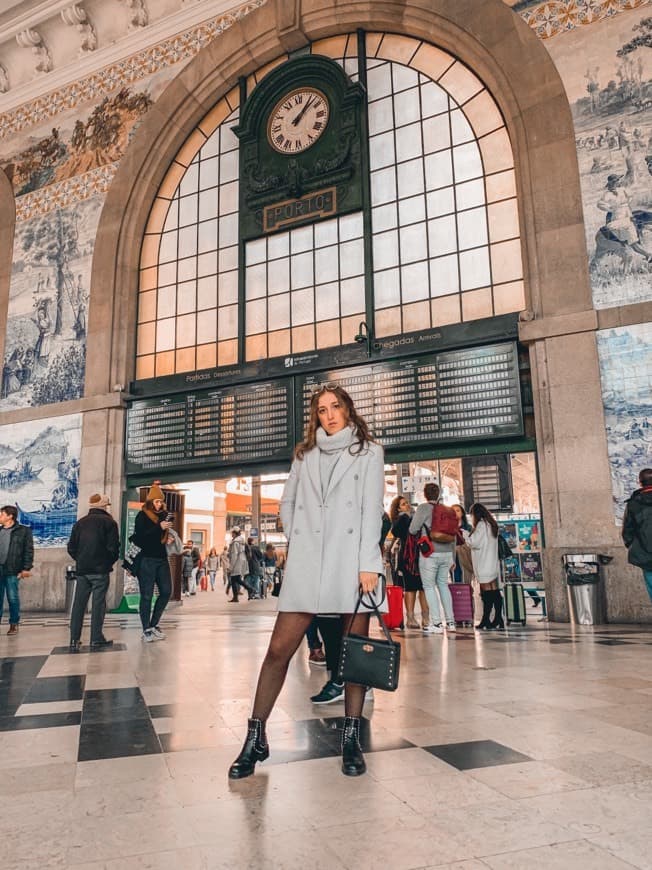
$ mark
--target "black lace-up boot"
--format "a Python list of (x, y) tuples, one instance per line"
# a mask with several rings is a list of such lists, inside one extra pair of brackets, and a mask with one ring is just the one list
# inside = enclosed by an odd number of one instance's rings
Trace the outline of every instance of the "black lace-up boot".
[(249, 718), (247, 735), (241, 752), (230, 768), (228, 776), (232, 779), (245, 778), (254, 773), (255, 765), (258, 761), (263, 761), (269, 757), (269, 748), (265, 732), (265, 724), (261, 719)]
[(366, 765), (359, 741), (360, 737), (360, 718), (346, 716), (342, 733), (342, 771), (344, 775), (351, 776), (358, 776), (366, 773)]

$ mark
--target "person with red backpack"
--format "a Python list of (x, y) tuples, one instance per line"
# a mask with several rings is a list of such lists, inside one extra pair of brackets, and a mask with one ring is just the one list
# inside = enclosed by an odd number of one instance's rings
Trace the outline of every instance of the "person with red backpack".
[(419, 572), (430, 610), (430, 623), (423, 628), (425, 634), (443, 634), (444, 628), (440, 613), (440, 599), (443, 609), (447, 632), (456, 632), (451, 595), (448, 586), (451, 568), (455, 561), (456, 534), (459, 528), (459, 521), (454, 510), (439, 503), (440, 489), (437, 484), (429, 483), (424, 488), (425, 503), (419, 505), (410, 523), (409, 530), (410, 534), (418, 534), (425, 528), (433, 549), (428, 556), (421, 552), (419, 559)]

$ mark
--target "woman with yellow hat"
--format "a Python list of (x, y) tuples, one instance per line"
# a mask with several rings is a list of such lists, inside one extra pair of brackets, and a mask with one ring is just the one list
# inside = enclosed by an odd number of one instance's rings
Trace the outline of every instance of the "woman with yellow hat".
[[(132, 541), (141, 548), (138, 580), (140, 592), (140, 617), (143, 629), (142, 640), (148, 642), (165, 639), (165, 635), (158, 626), (159, 622), (171, 595), (171, 578), (166, 547), (166, 542), (172, 523), (166, 520), (167, 510), (159, 482), (155, 482), (149, 490), (146, 501), (136, 517)], [(155, 584), (158, 590), (158, 596), (152, 612), (152, 599)]]

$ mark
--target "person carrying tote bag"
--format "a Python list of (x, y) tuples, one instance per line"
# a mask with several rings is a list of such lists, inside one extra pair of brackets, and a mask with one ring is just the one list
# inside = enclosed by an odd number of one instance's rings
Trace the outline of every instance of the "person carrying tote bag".
[[(380, 546), (384, 487), (384, 457), (382, 447), (372, 440), (365, 421), (359, 416), (348, 393), (338, 384), (326, 383), (313, 392), (304, 440), (298, 445), (281, 501), (280, 514), (289, 545), (276, 622), (260, 673), (244, 746), (229, 770), (229, 778), (236, 779), (252, 775), (256, 764), (270, 755), (264, 726), (280, 693), (291, 658), (297, 650), (314, 615), (328, 613), (340, 615), (343, 633), (368, 636), (370, 612), (355, 613), (359, 592), (373, 596), (381, 612), (388, 611), (379, 581), (383, 568)], [(345, 720), (342, 735), (342, 772), (350, 777), (365, 773), (366, 767), (359, 740), (365, 686), (347, 682), (345, 689)]]

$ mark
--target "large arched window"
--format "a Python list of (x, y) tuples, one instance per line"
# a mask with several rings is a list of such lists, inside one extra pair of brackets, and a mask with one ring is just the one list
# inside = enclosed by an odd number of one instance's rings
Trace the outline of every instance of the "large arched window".
[[(366, 35), (373, 269), (365, 269), (363, 213), (355, 213), (257, 239), (244, 246), (243, 299), (238, 297), (238, 143), (230, 128), (238, 121), (238, 90), (232, 91), (208, 114), (177, 156), (152, 207), (141, 255), (136, 377), (145, 378), (237, 363), (240, 329), (247, 361), (351, 343), (367, 308), (365, 271), (373, 275), (373, 307), (376, 336), (384, 337), (521, 310), (525, 303), (512, 147), (499, 109), (482, 82), (459, 60), (426, 42), (392, 34), (371, 33)], [(354, 80), (358, 72), (356, 35), (349, 34), (312, 43), (312, 52), (336, 59)], [(286, 57), (251, 76), (250, 88)]]

